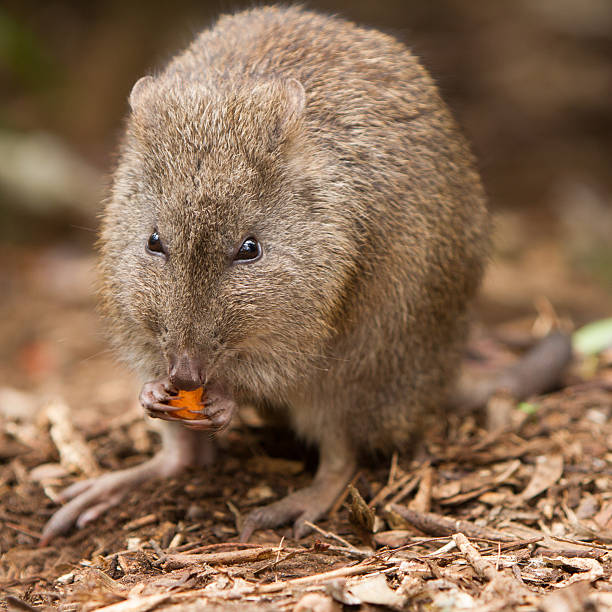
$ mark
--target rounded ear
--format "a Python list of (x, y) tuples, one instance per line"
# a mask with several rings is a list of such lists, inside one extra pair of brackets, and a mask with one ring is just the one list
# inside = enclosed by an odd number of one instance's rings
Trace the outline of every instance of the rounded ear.
[(270, 127), (270, 146), (274, 147), (287, 136), (291, 129), (303, 114), (306, 107), (306, 93), (302, 84), (296, 79), (288, 79), (285, 81), (280, 81), (273, 84), (272, 88), (273, 94), (276, 99), (276, 116)]
[(143, 101), (147, 96), (147, 94), (151, 87), (154, 81), (153, 76), (144, 76), (137, 81), (134, 85), (129, 96), (129, 104), (132, 112), (136, 112), (138, 108), (142, 105)]
[(259, 110), (265, 125), (261, 125), (267, 138), (267, 146), (271, 150), (277, 147), (289, 134), (304, 112), (306, 105), (306, 93), (302, 84), (295, 78), (288, 79), (275, 79), (258, 83), (250, 92), (245, 104), (254, 104)]
[(297, 118), (301, 116), (306, 106), (306, 94), (303, 86), (299, 80), (292, 78), (284, 81), (284, 86), (287, 103), (287, 109), (288, 115), (287, 119), (292, 118)]

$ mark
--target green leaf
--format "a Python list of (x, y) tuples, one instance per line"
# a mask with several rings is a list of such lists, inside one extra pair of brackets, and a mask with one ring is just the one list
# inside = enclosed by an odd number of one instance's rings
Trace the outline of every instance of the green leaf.
[(531, 415), (535, 414), (539, 410), (540, 406), (537, 404), (526, 402), (520, 402), (517, 407), (518, 409), (526, 414)]
[(593, 355), (599, 353), (612, 346), (612, 318), (607, 318), (590, 323), (575, 331), (572, 337), (572, 344), (575, 351), (585, 355)]

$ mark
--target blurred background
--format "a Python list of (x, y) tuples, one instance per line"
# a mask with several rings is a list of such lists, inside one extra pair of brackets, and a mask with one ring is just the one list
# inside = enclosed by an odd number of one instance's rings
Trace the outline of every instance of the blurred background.
[[(221, 12), (233, 11), (251, 3), (217, 1), (175, 0), (171, 3), (110, 0), (5, 0), (0, 7), (0, 254), (0, 384), (15, 390), (61, 391), (72, 403), (90, 402), (93, 387), (98, 415), (134, 392), (132, 378), (108, 356), (94, 309), (92, 282), (97, 219), (127, 107), (127, 96), (136, 78), (161, 66)], [(612, 314), (612, 2), (608, 0), (516, 0), (512, 3), (475, 0), (331, 1), (308, 2), (309, 6), (385, 30), (405, 41), (433, 74), (474, 149), (496, 219), (496, 251), (479, 304), (479, 317), (495, 323), (529, 314), (544, 295), (558, 312), (579, 324)], [(95, 418), (90, 410), (77, 418)]]

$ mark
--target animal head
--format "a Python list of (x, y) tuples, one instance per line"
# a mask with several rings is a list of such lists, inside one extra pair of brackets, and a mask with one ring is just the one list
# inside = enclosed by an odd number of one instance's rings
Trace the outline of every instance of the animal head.
[(294, 79), (245, 82), (233, 87), (209, 88), (203, 83), (183, 84), (146, 77), (136, 84), (130, 97), (132, 112), (101, 234), (101, 263), (103, 308), (115, 330), (115, 340), (136, 368), (146, 355), (147, 369), (153, 361), (158, 375), (168, 371), (183, 388), (220, 377), (230, 384), (262, 392), (279, 392), (285, 383), (300, 375), (314, 359), (333, 330), (333, 319), (344, 288), (350, 238), (334, 220), (333, 189), (325, 183), (326, 167), (322, 154), (314, 154), (305, 124), (306, 95), (301, 84)]

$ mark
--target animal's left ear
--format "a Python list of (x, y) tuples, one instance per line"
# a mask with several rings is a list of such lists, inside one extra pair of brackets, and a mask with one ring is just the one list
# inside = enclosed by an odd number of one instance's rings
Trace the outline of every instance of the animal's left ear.
[(306, 94), (303, 86), (296, 78), (282, 80), (275, 80), (257, 86), (252, 92), (254, 100), (260, 100), (262, 112), (265, 113), (261, 116), (263, 121), (262, 128), (267, 133), (269, 149), (274, 149), (289, 136), (292, 129), (298, 122), (304, 112), (306, 105)]
[(285, 107), (284, 114), (281, 110), (279, 120), (282, 124), (282, 127), (286, 127), (301, 117), (304, 111), (306, 104), (306, 94), (303, 85), (295, 77), (281, 82), (282, 91), (281, 94), (284, 98)]

